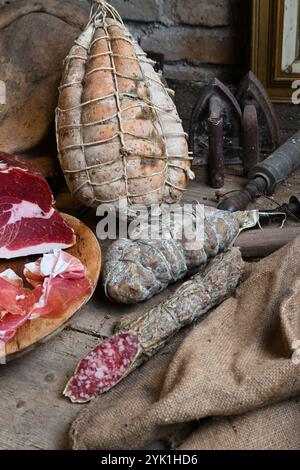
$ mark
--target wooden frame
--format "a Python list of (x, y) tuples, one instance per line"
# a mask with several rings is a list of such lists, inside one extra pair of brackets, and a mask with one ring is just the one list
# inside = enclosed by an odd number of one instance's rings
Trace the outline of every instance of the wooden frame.
[(283, 23), (283, 30), (281, 50), (282, 50), (281, 59), (281, 71), (298, 74), (300, 73), (299, 46), (299, 26), (300, 4), (299, 0), (285, 0), (286, 10), (284, 14)]
[(296, 46), (298, 39), (299, 26), (300, 4), (299, 0), (253, 0), (252, 55), (252, 69), (264, 85), (273, 102), (282, 103), (291, 103), (293, 91), (292, 84), (294, 81), (300, 78), (300, 62)]

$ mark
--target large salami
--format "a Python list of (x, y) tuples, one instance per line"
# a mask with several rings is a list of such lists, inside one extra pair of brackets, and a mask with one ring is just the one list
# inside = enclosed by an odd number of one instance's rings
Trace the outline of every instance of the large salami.
[[(103, 274), (103, 280), (107, 296), (119, 303), (132, 304), (144, 301), (163, 290), (170, 284), (176, 282), (206, 263), (213, 257), (231, 247), (242, 230), (256, 225), (258, 218), (258, 212), (251, 211), (231, 213), (222, 211), (209, 207), (202, 207), (203, 216), (198, 227), (196, 212), (199, 205), (194, 202), (192, 210), (183, 217), (175, 218), (168, 224), (163, 224), (160, 220), (147, 222), (137, 237), (132, 233), (132, 239), (120, 239), (113, 243), (107, 252)], [(152, 238), (147, 235), (156, 223), (160, 231), (158, 236)], [(189, 230), (192, 237), (183, 237)]]
[(92, 351), (79, 364), (74, 375), (67, 384), (63, 394), (75, 403), (87, 403), (98, 395), (108, 391), (145, 361), (156, 353), (180, 329), (198, 319), (235, 292), (244, 271), (244, 264), (239, 249), (233, 248), (225, 253), (217, 256), (206, 268), (203, 272), (197, 274), (184, 284), (166, 301), (147, 311), (133, 321), (130, 316), (122, 320), (118, 327), (115, 335), (105, 340)]

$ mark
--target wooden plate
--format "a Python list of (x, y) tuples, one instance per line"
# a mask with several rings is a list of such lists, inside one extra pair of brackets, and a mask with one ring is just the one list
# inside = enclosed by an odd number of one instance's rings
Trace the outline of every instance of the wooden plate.
[[(92, 284), (92, 293), (82, 300), (76, 301), (70, 306), (57, 318), (41, 318), (34, 320), (28, 321), (18, 330), (16, 334), (6, 345), (6, 361), (9, 361), (31, 350), (40, 344), (46, 341), (63, 329), (71, 318), (91, 297), (97, 285), (100, 273), (101, 265), (101, 251), (99, 243), (95, 235), (87, 226), (77, 219), (69, 215), (63, 214), (64, 219), (75, 231), (77, 238), (77, 242), (75, 246), (66, 251), (80, 259), (83, 264), (87, 267), (87, 274)], [(12, 269), (21, 276), (23, 272), (24, 264), (41, 256), (33, 256), (31, 257), (21, 258), (0, 262), (0, 272), (8, 268)]]

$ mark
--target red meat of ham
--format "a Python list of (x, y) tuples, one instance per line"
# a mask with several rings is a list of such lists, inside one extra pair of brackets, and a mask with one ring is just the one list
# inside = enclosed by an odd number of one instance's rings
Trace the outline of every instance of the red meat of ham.
[(53, 206), (53, 197), (49, 186), (40, 172), (31, 165), (23, 162), (17, 158), (0, 152), (0, 258), (7, 259), (35, 254), (43, 254), (55, 249), (65, 249), (75, 244), (76, 240), (74, 232), (63, 220), (60, 214)]
[(55, 250), (53, 253), (45, 255), (34, 263), (25, 264), (24, 274), (27, 280), (35, 287), (34, 291), (37, 301), (32, 312), (31, 318), (57, 316), (72, 303), (88, 295), (91, 291), (91, 286), (90, 282), (86, 276), (86, 269), (78, 259), (63, 251)]
[(24, 288), (22, 279), (17, 276), (11, 269), (7, 270), (0, 274), (0, 343), (9, 341), (26, 321), (36, 319), (40, 317), (54, 317), (58, 316), (63, 312), (75, 301), (83, 299), (92, 291), (91, 284), (87, 277), (85, 268), (81, 262), (76, 258), (61, 250), (57, 250), (50, 254), (47, 254), (35, 262), (25, 265), (24, 272), (25, 278), (34, 287), (31, 289)]
[(77, 279), (65, 279), (60, 277), (52, 278), (48, 277), (44, 279), (43, 284), (39, 284), (35, 287), (34, 291), (37, 301), (30, 317), (32, 319), (40, 317), (55, 317), (60, 315), (64, 311), (73, 303), (89, 294), (91, 291), (91, 285), (87, 278)]
[(13, 271), (9, 269), (0, 274), (0, 340), (7, 342), (14, 336), (18, 328), (26, 322), (30, 316), (36, 301), (34, 293), (32, 290), (24, 288), (22, 279), (17, 276)]
[(29, 164), (14, 156), (1, 152), (0, 153), (0, 199), (4, 197), (12, 197), (38, 205), (45, 214), (50, 210), (53, 204), (53, 197), (49, 186), (42, 174), (34, 165)]

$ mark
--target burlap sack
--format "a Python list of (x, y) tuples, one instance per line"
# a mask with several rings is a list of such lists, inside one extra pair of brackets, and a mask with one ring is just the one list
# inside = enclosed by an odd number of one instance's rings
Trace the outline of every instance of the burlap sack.
[(300, 394), (300, 367), (292, 358), (295, 342), (300, 340), (300, 237), (291, 244), (260, 263), (249, 266), (248, 278), (239, 288), (235, 296), (224, 303), (201, 322), (179, 334), (164, 350), (111, 391), (84, 408), (72, 425), (71, 437), (73, 449), (143, 449), (147, 448), (214, 449), (300, 449), (300, 403), (295, 397)]

